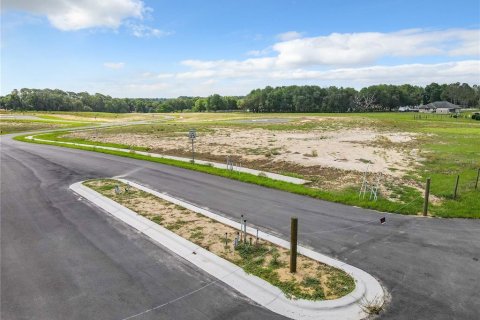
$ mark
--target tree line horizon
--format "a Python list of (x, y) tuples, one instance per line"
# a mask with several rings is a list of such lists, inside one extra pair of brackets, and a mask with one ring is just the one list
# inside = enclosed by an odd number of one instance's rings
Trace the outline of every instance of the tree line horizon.
[(388, 85), (384, 84), (368, 86), (359, 90), (335, 86), (323, 87), (313, 85), (272, 87), (268, 86), (262, 89), (255, 89), (245, 96), (222, 96), (218, 94), (213, 94), (207, 97), (193, 97), (183, 96), (176, 98), (116, 98), (98, 93), (92, 94), (85, 92), (71, 92), (58, 89), (35, 89), (23, 88), (19, 90), (15, 89), (9, 94), (0, 97), (0, 108), (9, 110), (28, 111), (59, 111), (124, 113), (193, 112), (239, 111), (260, 112), (334, 112), (338, 113), (355, 112), (381, 112), (394, 111), (403, 106), (416, 106), (437, 101), (447, 101), (465, 108), (471, 108), (480, 107), (480, 86), (457, 82), (449, 84), (442, 84), (432, 83), (424, 87), (406, 84), (400, 85)]

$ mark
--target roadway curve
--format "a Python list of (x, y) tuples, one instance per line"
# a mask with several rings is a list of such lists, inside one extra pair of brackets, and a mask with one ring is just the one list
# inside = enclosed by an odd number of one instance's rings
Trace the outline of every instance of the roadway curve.
[[(29, 144), (11, 140), (11, 136), (3, 136), (0, 141), (1, 155), (1, 319), (123, 319), (154, 307), (199, 288), (213, 279), (209, 276), (110, 217), (99, 209), (80, 200), (68, 189), (69, 185), (80, 180), (121, 175), (131, 180), (234, 218), (246, 213), (249, 222), (288, 239), (290, 216), (299, 216), (300, 241), (305, 245), (369, 272), (380, 280), (392, 296), (392, 300), (383, 314), (384, 319), (478, 319), (480, 312), (480, 220), (422, 218), (388, 214), (387, 224), (367, 223), (382, 217), (378, 212), (327, 202), (223, 178), (164, 165), (98, 153), (52, 146)], [(139, 319), (275, 319), (280, 317), (259, 306), (219, 282), (185, 298), (134, 318)]]

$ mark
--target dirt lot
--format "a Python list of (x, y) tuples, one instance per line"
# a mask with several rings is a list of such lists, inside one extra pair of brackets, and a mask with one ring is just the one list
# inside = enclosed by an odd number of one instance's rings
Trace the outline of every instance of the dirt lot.
[[(358, 179), (366, 169), (371, 173), (384, 175), (384, 179), (402, 178), (413, 166), (419, 165), (418, 149), (410, 147), (415, 143), (416, 134), (401, 132), (386, 132), (364, 127), (347, 127), (343, 129), (329, 129), (321, 128), (310, 130), (272, 130), (264, 128), (236, 127), (211, 126), (207, 132), (199, 132), (195, 145), (198, 158), (223, 162), (230, 156), (243, 166), (265, 170), (295, 173), (306, 177), (314, 176), (319, 185), (333, 187), (337, 184), (345, 188), (345, 183), (358, 184)], [(113, 134), (100, 131), (96, 137), (92, 131), (71, 133), (69, 137), (81, 138), (96, 141), (146, 147), (155, 152), (173, 155), (190, 156), (191, 146), (185, 132), (117, 132)]]

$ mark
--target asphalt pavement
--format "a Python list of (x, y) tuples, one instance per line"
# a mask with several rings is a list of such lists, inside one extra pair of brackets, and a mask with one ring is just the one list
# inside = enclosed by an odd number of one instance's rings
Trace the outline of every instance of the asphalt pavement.
[[(299, 241), (305, 245), (369, 272), (383, 284), (392, 298), (383, 314), (382, 319), (479, 319), (480, 313), (480, 220), (423, 218), (382, 213), (323, 201), (197, 172), (150, 162), (79, 150), (18, 142), (5, 135), (0, 140), (1, 163), (1, 319), (123, 319), (162, 306), (132, 319), (267, 319), (280, 317), (261, 307), (221, 283), (208, 284), (214, 279), (163, 248), (154, 244), (125, 225), (74, 195), (68, 188), (71, 183), (90, 178), (120, 176), (233, 218), (245, 214), (249, 223), (288, 240), (290, 216), (299, 217)], [(163, 306), (168, 302), (205, 286), (204, 289)], [(388, 223), (381, 225), (378, 220), (385, 215)]]

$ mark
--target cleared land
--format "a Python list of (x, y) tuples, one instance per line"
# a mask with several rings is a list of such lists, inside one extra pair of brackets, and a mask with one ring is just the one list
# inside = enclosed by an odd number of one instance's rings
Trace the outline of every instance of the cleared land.
[[(171, 155), (191, 157), (191, 145), (186, 133), (191, 128), (197, 128), (198, 136), (195, 145), (197, 158), (225, 163), (227, 157), (246, 167), (300, 177), (312, 182), (303, 188), (267, 184), (272, 187), (334, 201), (392, 212), (408, 214), (418, 214), (422, 213), (424, 184), (427, 177), (432, 177), (430, 214), (435, 216), (480, 218), (480, 203), (479, 190), (474, 189), (477, 171), (480, 166), (480, 150), (478, 143), (480, 136), (480, 122), (465, 118), (457, 119), (447, 116), (428, 115), (421, 119), (414, 119), (414, 114), (384, 113), (360, 114), (257, 114), (235, 113), (185, 113), (168, 115), (153, 115), (160, 120), (169, 117), (167, 122), (64, 133), (47, 134), (38, 138), (126, 148)], [(371, 202), (368, 192), (365, 198), (359, 198), (358, 194), (364, 174), (368, 169), (367, 182), (379, 186), (379, 199)], [(452, 199), (457, 173), (460, 178), (457, 199)], [(100, 115), (93, 113), (71, 115), (85, 120)], [(110, 114), (101, 114), (105, 119)], [(212, 174), (216, 170), (207, 170)]]
[[(249, 236), (246, 242), (242, 242), (234, 249), (233, 238), (237, 235), (238, 230), (204, 216), (168, 202), (116, 180), (102, 179), (88, 181), (84, 184), (132, 210), (163, 226), (171, 231), (192, 242), (241, 267), (247, 272), (255, 275), (278, 287), (290, 298), (314, 300), (327, 300), (339, 298), (351, 292), (355, 286), (354, 280), (345, 272), (303, 256), (298, 255), (298, 268), (295, 274), (289, 273), (289, 250), (282, 248), (260, 239), (257, 240)], [(115, 192), (115, 186), (119, 187), (120, 193)]]
[[(480, 149), (478, 143), (480, 136), (480, 123), (473, 120), (431, 116), (427, 119), (414, 120), (412, 114), (388, 114), (324, 115), (297, 115), (281, 114), (269, 115), (229, 114), (189, 114), (178, 116), (175, 121), (165, 124), (146, 125), (71, 133), (63, 136), (66, 140), (107, 144), (141, 149), (168, 155), (190, 156), (190, 145), (187, 134), (189, 128), (196, 127), (198, 134), (196, 144), (197, 158), (222, 162), (229, 156), (242, 166), (297, 176), (312, 181), (309, 187), (344, 195), (352, 199), (357, 198), (364, 172), (368, 170), (368, 180), (373, 186), (379, 181), (380, 197), (391, 204), (386, 210), (419, 215), (422, 210), (422, 195), (426, 177), (432, 177), (431, 202), (431, 214), (446, 217), (480, 217), (480, 197), (474, 187), (477, 171), (480, 166)], [(453, 199), (454, 182), (457, 174), (461, 176), (457, 199)], [(261, 121), (267, 119), (287, 119), (290, 121)], [(358, 202), (361, 206), (363, 200), (359, 198)]]

